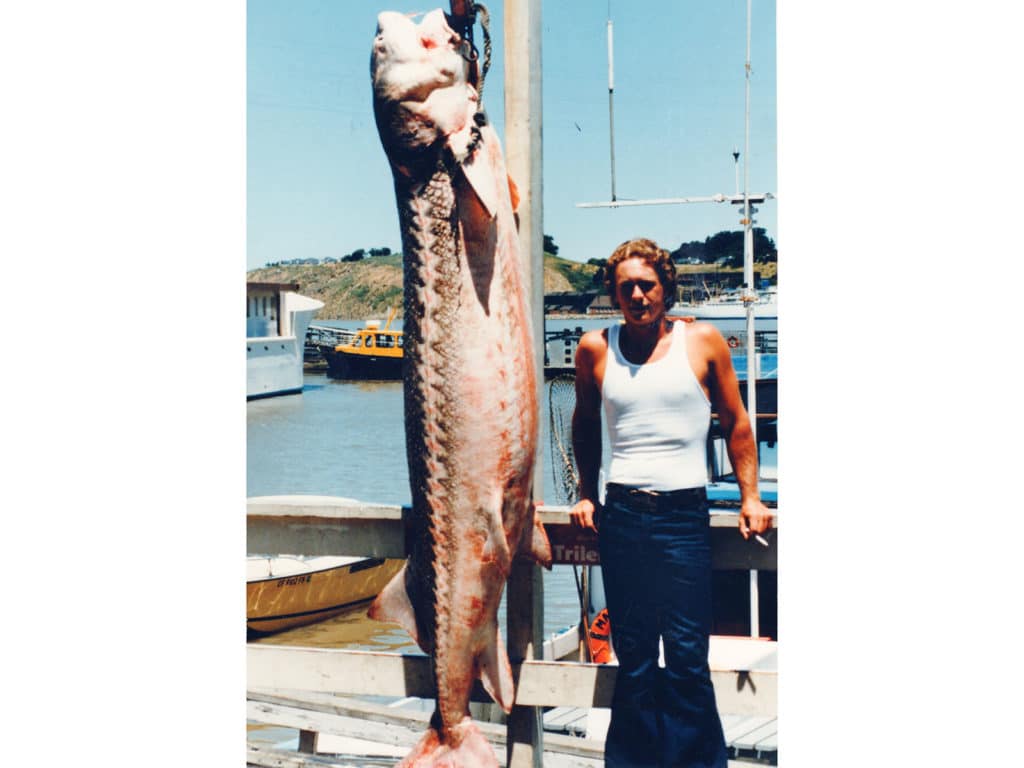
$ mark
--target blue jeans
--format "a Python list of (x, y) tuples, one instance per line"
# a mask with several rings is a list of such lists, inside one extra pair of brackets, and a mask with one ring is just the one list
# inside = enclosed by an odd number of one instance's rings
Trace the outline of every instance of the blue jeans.
[[(710, 528), (706, 496), (703, 488), (653, 494), (610, 483), (599, 521), (599, 545), (614, 648), (619, 664), (605, 751), (606, 768), (726, 768), (727, 754), (707, 661), (712, 612), (711, 587)], [(658, 668), (659, 636), (664, 642), (665, 668)]]

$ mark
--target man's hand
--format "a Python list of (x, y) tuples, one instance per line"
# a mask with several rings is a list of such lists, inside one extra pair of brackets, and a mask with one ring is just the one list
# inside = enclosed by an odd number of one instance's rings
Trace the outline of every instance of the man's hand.
[(743, 501), (739, 516), (739, 530), (744, 539), (749, 539), (751, 533), (761, 533), (769, 529), (771, 518), (771, 513), (760, 500), (751, 499)]
[(591, 499), (582, 499), (575, 504), (569, 513), (570, 521), (573, 527), (588, 529), (598, 532), (598, 528), (596, 524), (597, 512), (597, 506)]

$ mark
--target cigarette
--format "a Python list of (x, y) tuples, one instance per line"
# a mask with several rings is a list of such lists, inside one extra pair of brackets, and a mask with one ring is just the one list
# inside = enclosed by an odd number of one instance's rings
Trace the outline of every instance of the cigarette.
[(758, 534), (754, 534), (754, 537), (758, 543), (765, 547), (770, 547), (768, 541)]

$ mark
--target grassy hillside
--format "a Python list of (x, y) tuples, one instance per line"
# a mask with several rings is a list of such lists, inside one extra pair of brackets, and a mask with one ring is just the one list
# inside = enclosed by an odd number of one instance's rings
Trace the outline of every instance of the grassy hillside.
[[(317, 319), (358, 319), (383, 315), (389, 307), (397, 307), (401, 316), (402, 292), (402, 258), (399, 253), (386, 256), (376, 256), (354, 262), (314, 265), (291, 265), (261, 268), (247, 272), (247, 281), (282, 282), (294, 282), (300, 284), (300, 293), (324, 301), (325, 307), (317, 315)], [(592, 266), (579, 264), (546, 254), (544, 269), (544, 292), (548, 293), (584, 290), (589, 284), (590, 277), (596, 269)]]
[[(247, 281), (284, 282), (298, 283), (302, 294), (324, 301), (325, 307), (316, 316), (320, 319), (359, 319), (383, 316), (389, 307), (397, 307), (401, 316), (402, 294), (402, 258), (400, 254), (365, 258), (360, 261), (333, 264), (267, 267), (247, 272)], [(604, 288), (592, 283), (597, 267), (544, 254), (544, 293), (577, 292)], [(775, 280), (776, 263), (755, 265), (762, 277)], [(677, 267), (679, 274), (707, 270), (706, 266), (682, 265)], [(741, 268), (722, 272), (742, 272)]]
[[(563, 259), (546, 253), (544, 258), (545, 274), (545, 293), (562, 292), (582, 292), (595, 289), (593, 279), (597, 270), (596, 266)], [(557, 280), (559, 285), (567, 286), (548, 288), (548, 276), (551, 272), (553, 280)]]

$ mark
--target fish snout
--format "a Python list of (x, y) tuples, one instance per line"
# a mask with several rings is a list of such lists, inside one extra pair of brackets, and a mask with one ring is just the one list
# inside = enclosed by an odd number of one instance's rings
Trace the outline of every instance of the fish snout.
[(404, 14), (393, 11), (384, 11), (378, 14), (377, 21), (377, 32), (378, 36), (384, 34), (391, 34), (397, 29), (402, 27), (411, 28), (415, 26), (411, 19)]
[(393, 11), (382, 11), (377, 18), (377, 28), (374, 43), (374, 50), (378, 55), (386, 54), (388, 58), (404, 59), (403, 53), (419, 48), (417, 26), (407, 15)]
[(442, 9), (437, 9), (426, 14), (421, 23), (417, 24), (409, 15), (393, 11), (384, 11), (378, 14), (376, 40), (387, 42), (393, 47), (411, 52), (415, 48), (423, 48), (430, 49), (460, 42), (461, 38), (448, 24)]

